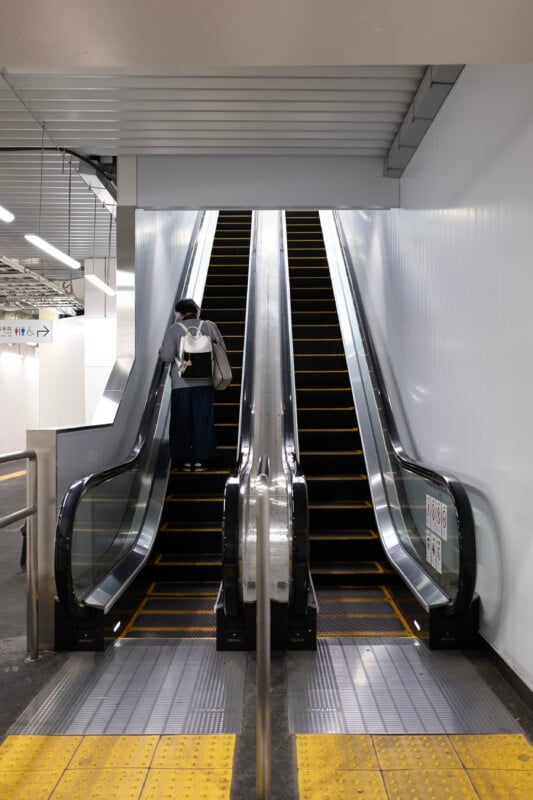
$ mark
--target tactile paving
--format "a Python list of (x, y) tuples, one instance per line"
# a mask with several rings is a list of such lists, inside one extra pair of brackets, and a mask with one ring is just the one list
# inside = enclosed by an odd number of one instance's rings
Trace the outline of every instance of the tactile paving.
[(231, 787), (231, 771), (221, 770), (193, 770), (153, 769), (148, 775), (140, 800), (229, 800)]
[(219, 653), (208, 639), (194, 641), (141, 643), (137, 640), (122, 640), (103, 654), (77, 653), (70, 657), (65, 668), (59, 671), (57, 679), (36, 697), (10, 729), (12, 734), (127, 735), (156, 734), (212, 734), (235, 733), (240, 730), (243, 703), (246, 653)]
[(468, 774), (477, 792), (479, 800), (531, 800), (533, 796), (533, 771), (511, 770), (469, 770)]
[(67, 770), (49, 800), (101, 800), (138, 800), (148, 771), (144, 769), (83, 769), (81, 770)]
[(465, 770), (460, 769), (454, 770), (439, 769), (423, 770), (399, 770), (384, 771), (383, 775), (388, 795), (388, 800), (479, 800)]
[(451, 744), (446, 736), (415, 736), (411, 735), (393, 736), (377, 735), (373, 737), (380, 768), (384, 770), (435, 769), (444, 770), (462, 769), (462, 765)]
[(235, 735), (187, 735), (185, 736), (162, 736), (157, 747), (152, 763), (152, 768), (169, 769), (232, 769), (235, 744)]
[(296, 736), (296, 744), (298, 767), (303, 770), (325, 770), (329, 769), (344, 770), (379, 770), (379, 765), (371, 736), (357, 735), (300, 734)]
[(319, 639), (316, 653), (292, 652), (287, 653), (289, 727), (292, 733), (417, 734), (509, 734), (522, 732), (516, 720), (463, 655), (457, 652), (429, 651), (415, 639), (404, 638), (404, 644), (399, 644), (397, 638), (389, 643), (338, 639)]
[(36, 736), (21, 736), (15, 735), (7, 737), (0, 749), (0, 773), (11, 771), (37, 771), (41, 772), (65, 769), (71, 760), (82, 739), (82, 736), (61, 736), (53, 737), (34, 735)]
[(298, 775), (299, 795), (299, 800), (355, 800), (388, 800), (380, 771), (351, 771), (328, 769), (324, 770), (312, 770), (299, 771)]
[(69, 765), (69, 769), (100, 768), (149, 768), (160, 737), (154, 735), (150, 736), (108, 736), (88, 736), (84, 738)]
[(43, 772), (34, 771), (30, 772), (8, 771), (0, 771), (0, 797), (5, 800), (48, 800), (54, 788), (58, 782), (62, 774), (62, 769), (53, 771)]
[(461, 761), (467, 769), (488, 769), (533, 771), (533, 747), (523, 735), (516, 734), (512, 735), (488, 735), (484, 736), (464, 735), (453, 735), (449, 737)]

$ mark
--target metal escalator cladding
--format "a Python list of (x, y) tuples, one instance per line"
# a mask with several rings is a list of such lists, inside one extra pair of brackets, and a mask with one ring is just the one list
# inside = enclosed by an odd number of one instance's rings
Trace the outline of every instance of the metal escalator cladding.
[[(411, 635), (411, 631), (386, 588), (396, 577), (386, 561), (378, 536), (354, 405), (318, 211), (288, 211), (286, 215), (287, 237), (301, 468), (306, 477), (309, 495), (311, 571), (318, 595), (320, 610), (318, 618), (319, 635), (335, 636), (376, 635)], [(381, 604), (364, 592), (375, 591)], [(375, 603), (375, 610), (368, 609), (369, 600)]]
[(151, 562), (148, 568), (151, 585), (122, 634), (123, 638), (216, 638), (214, 606), (221, 575), (221, 532), (225, 481), (236, 460), (242, 363), (251, 226), (251, 211), (221, 211), (219, 215), (202, 304), (202, 318), (211, 319), (218, 324), (226, 344), (234, 380), (225, 391), (217, 393), (215, 399), (215, 424), (217, 439), (217, 461), (204, 473), (186, 473), (173, 469), (170, 474), (166, 500), (160, 527)]

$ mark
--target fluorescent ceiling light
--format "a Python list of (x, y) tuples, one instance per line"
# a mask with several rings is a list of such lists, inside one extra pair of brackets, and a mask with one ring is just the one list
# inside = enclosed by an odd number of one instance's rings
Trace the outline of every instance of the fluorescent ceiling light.
[(26, 234), (25, 239), (35, 246), (44, 251), (73, 269), (79, 269), (81, 266), (80, 262), (71, 257), (55, 247), (37, 235), (31, 234)]
[(7, 223), (11, 223), (15, 218), (14, 214), (13, 214), (5, 208), (4, 207), (0, 205), (0, 220)]
[(115, 296), (116, 292), (109, 286), (97, 276), (93, 274), (86, 274), (85, 277), (90, 282), (96, 287), (105, 293), (110, 296)]

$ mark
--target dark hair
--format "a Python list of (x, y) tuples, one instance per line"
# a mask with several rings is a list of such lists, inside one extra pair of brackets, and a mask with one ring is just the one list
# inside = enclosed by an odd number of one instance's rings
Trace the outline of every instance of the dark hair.
[(183, 298), (178, 301), (175, 306), (175, 311), (184, 315), (187, 314), (193, 314), (198, 317), (200, 309), (193, 299), (189, 298)]

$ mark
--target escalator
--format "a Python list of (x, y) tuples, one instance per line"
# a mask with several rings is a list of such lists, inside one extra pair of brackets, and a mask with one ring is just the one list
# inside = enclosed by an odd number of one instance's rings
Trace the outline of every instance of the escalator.
[(224, 337), (233, 374), (232, 385), (215, 397), (215, 419), (218, 455), (216, 463), (210, 464), (208, 471), (200, 473), (186, 473), (173, 468), (170, 473), (167, 494), (159, 532), (153, 551), (153, 557), (143, 575), (146, 592), (122, 635), (126, 638), (214, 638), (216, 633), (214, 607), (221, 576), (221, 530), (225, 481), (236, 460), (243, 344), (245, 320), (251, 222), (251, 212), (221, 211), (218, 219), (202, 305), (202, 317), (217, 322)]
[(319, 215), (313, 211), (292, 211), (286, 213), (287, 239), (300, 451), (300, 465), (308, 485), (311, 572), (319, 603), (318, 634), (324, 636), (388, 635), (395, 636), (412, 635), (393, 597), (393, 589), (400, 581), (387, 562), (379, 539), (343, 346)]

